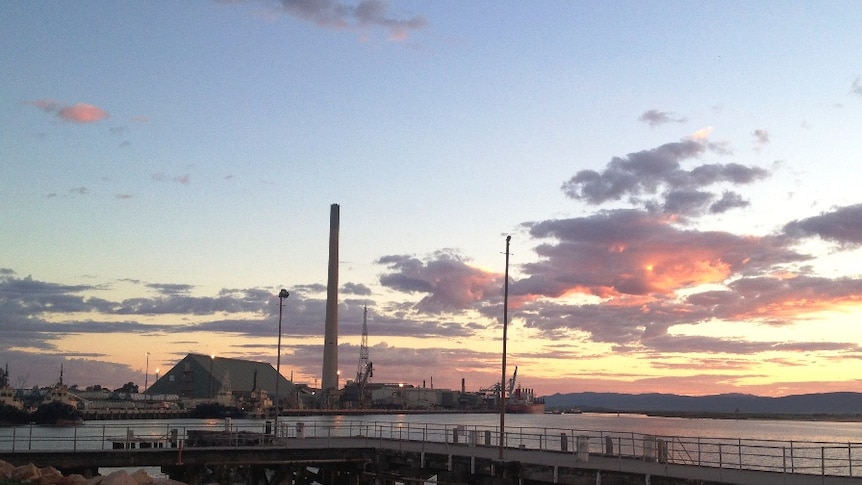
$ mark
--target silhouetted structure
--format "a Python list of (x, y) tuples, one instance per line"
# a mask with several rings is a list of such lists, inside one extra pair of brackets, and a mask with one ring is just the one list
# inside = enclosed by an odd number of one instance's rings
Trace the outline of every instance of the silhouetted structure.
[(295, 397), (294, 387), (291, 382), (278, 374), (271, 364), (266, 363), (196, 354), (189, 354), (148, 388), (145, 393), (149, 395), (177, 395), (182, 399), (207, 399), (214, 400), (226, 384), (234, 394), (246, 394), (264, 389), (271, 397), (275, 397), (276, 379), (279, 379), (280, 395), (286, 400), (288, 406), (292, 404)]

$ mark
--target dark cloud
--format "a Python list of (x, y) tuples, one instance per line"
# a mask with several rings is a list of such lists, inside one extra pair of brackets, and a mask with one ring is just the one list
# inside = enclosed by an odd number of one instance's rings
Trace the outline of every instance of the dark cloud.
[(411, 256), (385, 256), (379, 259), (378, 263), (387, 266), (389, 272), (380, 277), (380, 282), (383, 286), (406, 293), (422, 293), (426, 294), (415, 307), (421, 312), (434, 313), (467, 309), (479, 302), (486, 300), (489, 296), (499, 294), (501, 286), (501, 275), (489, 273), (469, 265), (458, 255), (447, 252), (438, 252), (433, 258), (423, 261)]
[(180, 294), (173, 294), (154, 298), (143, 297), (127, 299), (115, 304), (112, 313), (123, 315), (164, 315), (168, 314), (205, 315), (221, 312), (229, 313), (246, 312), (264, 312), (266, 307), (266, 301), (254, 300), (242, 298), (232, 298), (223, 296), (217, 297), (197, 297)]
[(817, 236), (824, 240), (844, 245), (859, 246), (862, 242), (862, 203), (839, 208), (827, 213), (799, 220), (795, 220), (786, 224), (783, 229), (784, 233), (790, 237), (799, 238), (811, 236)]
[(713, 200), (713, 194), (706, 192), (694, 190), (679, 190), (677, 191), (670, 191), (666, 194), (663, 208), (664, 212), (679, 214), (689, 214), (701, 212), (703, 207)]
[(185, 295), (189, 293), (193, 288), (193, 286), (184, 284), (148, 284), (147, 287), (157, 290), (160, 293), (168, 295)]
[[(777, 277), (763, 276), (744, 278), (728, 283), (727, 288), (730, 293), (722, 303), (711, 308), (713, 315), (720, 318), (730, 320), (753, 320), (778, 325), (789, 323), (799, 318), (801, 314), (808, 314), (829, 309), (837, 309), (843, 304), (857, 305), (862, 299), (862, 280), (851, 278), (831, 278), (803, 275), (796, 275), (791, 277)], [(691, 295), (687, 301), (694, 303), (698, 303), (698, 295)]]
[(794, 353), (828, 351), (859, 351), (859, 345), (846, 342), (791, 342), (769, 341), (757, 341), (729, 338), (718, 338), (706, 336), (677, 336), (663, 335), (662, 337), (653, 339), (648, 342), (650, 351), (660, 354), (671, 353), (713, 354), (752, 355), (769, 352), (790, 352)]
[(647, 124), (652, 127), (653, 127), (668, 123), (683, 123), (687, 121), (687, 119), (683, 117), (676, 117), (675, 113), (662, 111), (655, 109), (650, 109), (641, 114), (638, 120)]
[(348, 283), (341, 286), (341, 292), (345, 294), (364, 296), (368, 296), (372, 294), (371, 290), (367, 286), (363, 284)]
[(709, 212), (714, 213), (723, 213), (732, 209), (748, 207), (750, 203), (742, 198), (742, 196), (735, 192), (729, 191), (725, 191), (720, 199), (711, 204), (709, 208)]
[(688, 171), (681, 168), (680, 162), (699, 157), (708, 149), (713, 151), (713, 145), (691, 139), (662, 145), (653, 149), (632, 153), (624, 157), (614, 157), (603, 171), (581, 170), (563, 184), (562, 189), (567, 196), (595, 205), (626, 199), (636, 201), (643, 197), (659, 196), (659, 201), (647, 201), (642, 204), (646, 207), (659, 208), (664, 211), (684, 215), (693, 215), (709, 208), (713, 212), (726, 210), (743, 205), (741, 200), (730, 200), (718, 201), (718, 194), (703, 189), (716, 184), (748, 184), (766, 177), (769, 172), (757, 167), (748, 167), (737, 163), (700, 165)]
[(754, 138), (757, 145), (764, 145), (770, 143), (770, 137), (768, 131), (763, 129), (756, 129), (753, 133)]
[(842, 304), (857, 305), (862, 298), (862, 280), (851, 279), (836, 281), (825, 278), (798, 277), (787, 279), (760, 277), (740, 280), (730, 284), (726, 290), (695, 293), (681, 301), (671, 297), (627, 302), (623, 299), (592, 304), (572, 304), (544, 302), (529, 302), (516, 310), (517, 317), (524, 320), (526, 326), (540, 331), (544, 337), (570, 341), (575, 334), (566, 332), (583, 332), (589, 335), (589, 341), (612, 343), (614, 352), (642, 352), (691, 354), (716, 353), (751, 355), (767, 352), (859, 352), (858, 344), (851, 342), (807, 342), (753, 341), (737, 338), (719, 338), (693, 335), (673, 335), (667, 330), (676, 325), (720, 321), (729, 322), (744, 321), (770, 325), (785, 325), (797, 322), (804, 314), (837, 308)]
[(10, 382), (14, 388), (30, 388), (34, 386), (46, 386), (55, 383), (59, 380), (61, 365), (63, 369), (63, 378), (65, 383), (74, 383), (83, 386), (98, 384), (110, 388), (120, 387), (118, 383), (124, 383), (129, 381), (144, 382), (143, 369), (133, 369), (127, 365), (107, 362), (100, 360), (101, 354), (95, 353), (86, 355), (58, 352), (34, 353), (11, 350), (3, 351), (4, 365), (8, 367), (10, 375)]
[(850, 90), (850, 94), (861, 96), (862, 96), (862, 77), (857, 77), (853, 82)]
[(332, 0), (281, 0), (282, 7), (289, 14), (323, 27), (346, 30), (380, 27), (388, 31), (391, 39), (396, 41), (405, 40), (408, 33), (426, 26), (427, 22), (423, 16), (419, 15), (407, 18), (398, 18), (389, 12), (389, 3), (382, 0), (361, 0), (358, 4), (352, 5)]
[(684, 230), (673, 224), (673, 218), (636, 210), (604, 211), (588, 217), (545, 221), (525, 224), (533, 238), (550, 241), (535, 247), (540, 261), (523, 265), (520, 269), (528, 276), (514, 284), (513, 291), (523, 295), (532, 294), (556, 298), (572, 291), (603, 297), (625, 294), (635, 295), (670, 294), (680, 289), (708, 283), (720, 283), (733, 274), (762, 270), (773, 264), (805, 260), (803, 256), (787, 248), (776, 238), (758, 238), (738, 236), (727, 232)]

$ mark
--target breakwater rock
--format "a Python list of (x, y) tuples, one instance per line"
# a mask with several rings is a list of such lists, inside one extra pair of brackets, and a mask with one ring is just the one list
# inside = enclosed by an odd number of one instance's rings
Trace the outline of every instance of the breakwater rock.
[(10, 480), (39, 485), (187, 485), (181, 482), (165, 478), (155, 478), (149, 475), (145, 470), (141, 469), (131, 473), (125, 470), (118, 470), (106, 475), (100, 475), (90, 478), (77, 474), (73, 474), (65, 476), (52, 466), (40, 468), (32, 464), (16, 466), (4, 461), (0, 460), (0, 479)]

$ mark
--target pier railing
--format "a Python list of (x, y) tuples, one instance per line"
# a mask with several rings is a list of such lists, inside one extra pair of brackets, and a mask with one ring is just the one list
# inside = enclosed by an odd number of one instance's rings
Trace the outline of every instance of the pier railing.
[[(132, 424), (105, 423), (66, 427), (35, 426), (0, 426), (0, 452), (47, 451), (89, 451), (105, 449), (128, 449), (182, 447), (191, 445), (190, 436), (198, 436), (201, 432), (217, 435), (219, 446), (283, 446), (295, 440), (329, 438), (362, 438), (366, 444), (373, 445), (374, 440), (449, 444), (466, 447), (501, 447), (499, 428), (493, 426), (339, 420), (332, 422), (309, 421), (294, 418), (278, 420), (278, 430), (268, 421), (238, 422), (211, 420), (193, 424), (136, 421)], [(862, 477), (862, 443), (809, 442), (652, 435), (627, 432), (553, 428), (515, 427), (506, 429), (502, 444), (503, 450), (520, 449), (573, 454), (573, 461), (589, 461), (589, 456), (695, 466), (830, 476)]]

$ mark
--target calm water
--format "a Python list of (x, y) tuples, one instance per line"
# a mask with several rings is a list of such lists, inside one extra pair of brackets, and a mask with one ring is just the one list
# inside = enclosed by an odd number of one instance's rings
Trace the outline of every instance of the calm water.
[[(853, 443), (862, 443), (862, 422), (791, 421), (779, 420), (730, 420), (653, 417), (643, 415), (586, 413), (574, 414), (505, 415), (505, 426), (507, 431), (515, 431), (518, 427), (553, 428), (577, 431), (629, 432), (641, 434), (669, 436), (763, 440)], [(499, 426), (499, 415), (489, 414), (470, 414), (464, 415), (433, 414), (429, 415), (380, 415), (361, 417), (365, 420), (383, 422), (454, 424), (490, 426)], [(356, 420), (356, 417), (318, 417), (323, 420), (342, 419)], [(310, 419), (293, 417), (288, 420), (313, 421)]]
[[(571, 436), (604, 432), (695, 438), (716, 438), (797, 442), (862, 443), (862, 422), (793, 421), (789, 420), (730, 420), (654, 417), (626, 414), (584, 414), (505, 415), (505, 426), (507, 433), (522, 431), (527, 432), (534, 428), (546, 430), (549, 435), (565, 432)], [(10, 449), (13, 435), (17, 443), (32, 437), (60, 436), (70, 439), (85, 437), (107, 439), (124, 434), (127, 427), (138, 435), (167, 434), (169, 430), (222, 425), (220, 420), (176, 419), (172, 420), (132, 420), (88, 421), (82, 426), (64, 428), (37, 426), (0, 427), (0, 449)], [(283, 416), (278, 419), (280, 424), (292, 427), (301, 421), (306, 426), (354, 423), (385, 423), (419, 425), (463, 425), (468, 427), (497, 428), (501, 417), (495, 414), (415, 414), (406, 415), (384, 414), (360, 416)], [(231, 421), (236, 427), (259, 426), (263, 431), (265, 420), (235, 419)]]

